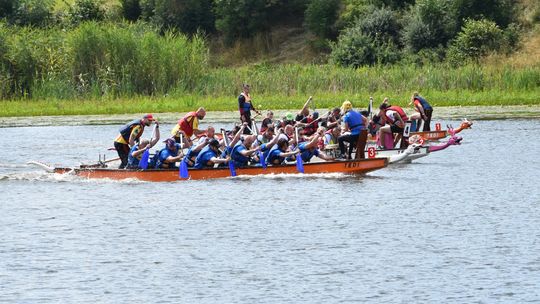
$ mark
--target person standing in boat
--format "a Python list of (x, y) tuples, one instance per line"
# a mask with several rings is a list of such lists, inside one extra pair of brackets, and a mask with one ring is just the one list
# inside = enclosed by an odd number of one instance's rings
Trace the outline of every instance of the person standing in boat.
[[(338, 141), (340, 152), (340, 158), (351, 159), (352, 151), (356, 146), (357, 141), (361, 131), (366, 128), (367, 124), (367, 119), (362, 115), (358, 112), (354, 110), (351, 101), (345, 101), (342, 105), (341, 109), (343, 116), (343, 120), (342, 135), (338, 137)], [(347, 155), (346, 152), (345, 143), (347, 142), (349, 145)]]
[[(136, 119), (128, 123), (119, 130), (119, 134), (120, 133), (114, 142), (114, 147), (116, 150), (121, 161), (119, 169), (123, 169), (127, 167), (129, 155), (131, 148), (138, 142), (144, 131), (144, 128), (151, 125), (155, 120), (152, 114), (146, 114), (140, 119)], [(156, 125), (156, 129), (159, 127)]]
[[(243, 89), (242, 93), (238, 96), (238, 102), (240, 117), (242, 123), (247, 123), (248, 126), (252, 126), (251, 110), (255, 111), (258, 115), (262, 114), (253, 106), (252, 99), (250, 95), (250, 86), (247, 84), (243, 84)], [(250, 134), (250, 131), (247, 127), (244, 131), (244, 134)]]
[[(419, 113), (421, 119), (417, 121), (417, 126), (419, 132), (420, 130), (420, 126), (419, 121), (423, 121), (423, 131), (431, 131), (430, 125), (433, 109), (426, 99), (420, 96), (418, 92), (414, 92), (411, 98), (411, 103), (414, 104), (415, 111)], [(413, 117), (411, 114), (411, 120)]]
[(172, 130), (171, 134), (177, 143), (181, 143), (180, 134), (181, 132), (184, 136), (184, 142), (186, 148), (192, 146), (191, 136), (196, 135), (202, 134), (206, 131), (202, 130), (199, 130), (199, 124), (200, 120), (204, 119), (206, 112), (204, 108), (200, 107), (197, 111), (188, 113), (181, 119), (178, 122)]

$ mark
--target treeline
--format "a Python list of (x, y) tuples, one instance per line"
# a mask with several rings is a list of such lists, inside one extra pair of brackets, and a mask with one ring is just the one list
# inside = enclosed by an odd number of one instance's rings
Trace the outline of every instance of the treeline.
[[(459, 65), (476, 64), (482, 57), (495, 52), (509, 53), (516, 49), (522, 29), (540, 21), (540, 4), (536, 4), (529, 19), (518, 18), (521, 3), (510, 0), (245, 0), (122, 0), (105, 2), (96, 0), (77, 0), (70, 2), (66, 9), (58, 9), (58, 0), (0, 0), (0, 99), (27, 97), (40, 99), (57, 98), (66, 99), (79, 97), (88, 98), (146, 95), (152, 96), (182, 93), (215, 95), (230, 94), (237, 89), (234, 85), (247, 81), (270, 78), (272, 83), (283, 83), (288, 92), (303, 92), (320, 87), (330, 90), (340, 88), (340, 83), (350, 83), (339, 90), (364, 89), (352, 83), (367, 83), (361, 66), (376, 66), (375, 73), (392, 70), (391, 78), (407, 79), (398, 70), (410, 71), (409, 77), (417, 72), (430, 73), (421, 66), (435, 66), (435, 79), (440, 82), (440, 88), (476, 90), (499, 88), (516, 89), (538, 88), (538, 68), (512, 72), (504, 67), (504, 79), (498, 79), (490, 69), (479, 69), (480, 76), (476, 77), (473, 68), (462, 70), (474, 76), (471, 82), (459, 79), (455, 73), (444, 74), (445, 70)], [(227, 43), (256, 36), (283, 25), (301, 26), (312, 34), (310, 43), (328, 54), (327, 66), (265, 66), (252, 72), (241, 69), (218, 69), (209, 65), (208, 39), (222, 39)], [(381, 82), (376, 80), (374, 90), (385, 89), (384, 73)], [(320, 83), (321, 73), (335, 76)]]

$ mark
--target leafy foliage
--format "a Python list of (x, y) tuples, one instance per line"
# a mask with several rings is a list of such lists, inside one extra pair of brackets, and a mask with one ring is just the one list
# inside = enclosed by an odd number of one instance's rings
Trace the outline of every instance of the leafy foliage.
[(121, 5), (121, 10), (122, 14), (125, 19), (130, 21), (134, 21), (138, 20), (141, 16), (142, 14), (142, 10), (140, 0), (122, 0), (120, 1)]
[(105, 16), (105, 11), (102, 5), (102, 0), (76, 0), (73, 6), (69, 10), (69, 19), (72, 25), (77, 25), (82, 22), (87, 21), (100, 21), (104, 20)]
[(329, 38), (334, 35), (335, 31), (334, 25), (338, 17), (339, 1), (337, 0), (312, 0), (308, 6), (305, 13), (305, 24), (307, 29), (319, 37), (324, 38)]
[(453, 43), (449, 51), (450, 60), (456, 63), (462, 62), (465, 60), (470, 60), (477, 61), (484, 56), (492, 52), (498, 51), (504, 44), (504, 33), (495, 22), (484, 19), (482, 20), (472, 20), (470, 19), (466, 21), (464, 26)]
[(452, 0), (418, 0), (404, 20), (403, 41), (407, 48), (413, 52), (417, 52), (426, 48), (435, 48), (441, 45), (445, 46), (448, 42), (455, 34), (456, 22), (455, 17), (452, 13), (451, 6)]
[(400, 56), (399, 52), (396, 46), (392, 41), (382, 42), (377, 42), (370, 36), (364, 33), (360, 26), (355, 26), (357, 27), (350, 28), (340, 35), (338, 42), (332, 45), (331, 61), (336, 64), (342, 66), (350, 66), (355, 68), (366, 65), (394, 63), (399, 60)]

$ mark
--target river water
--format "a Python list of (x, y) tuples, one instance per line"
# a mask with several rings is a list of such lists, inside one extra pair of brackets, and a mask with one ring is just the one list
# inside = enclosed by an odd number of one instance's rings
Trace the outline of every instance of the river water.
[[(0, 162), (0, 303), (400, 303), (540, 303), (540, 194), (539, 185), (540, 119), (477, 120), (472, 129), (462, 132), (463, 145), (451, 147), (409, 164), (391, 166), (362, 177), (348, 177), (337, 174), (309, 176), (285, 175), (171, 183), (152, 183), (135, 181), (86, 180), (71, 176), (50, 174), (25, 165), (28, 159), (73, 166), (94, 160), (111, 145), (119, 126), (105, 125), (53, 126), (0, 128), (3, 150)], [(443, 121), (458, 126), (459, 120)], [(169, 130), (171, 125), (163, 125), (161, 130)]]

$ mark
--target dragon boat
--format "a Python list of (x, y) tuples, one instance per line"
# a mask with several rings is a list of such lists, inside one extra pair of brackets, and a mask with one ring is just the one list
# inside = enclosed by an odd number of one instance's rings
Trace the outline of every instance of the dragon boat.
[[(138, 169), (120, 169), (108, 168), (106, 164), (86, 165), (82, 165), (74, 168), (66, 167), (53, 167), (49, 165), (34, 161), (28, 163), (35, 165), (47, 171), (62, 174), (72, 174), (86, 178), (106, 178), (115, 180), (134, 179), (156, 182), (172, 182), (186, 179), (180, 177), (178, 169), (150, 169), (146, 170)], [(303, 173), (308, 174), (341, 173), (351, 175), (360, 175), (388, 166), (388, 159), (384, 158), (375, 158), (373, 159), (365, 159), (307, 163), (303, 164)], [(260, 166), (252, 166), (235, 168), (235, 172), (237, 176), (248, 176), (274, 174), (292, 174), (299, 173), (296, 164), (287, 164), (278, 166), (268, 166), (264, 168)], [(231, 177), (231, 172), (228, 167), (219, 168), (189, 169), (188, 174), (190, 180), (200, 180)]]

